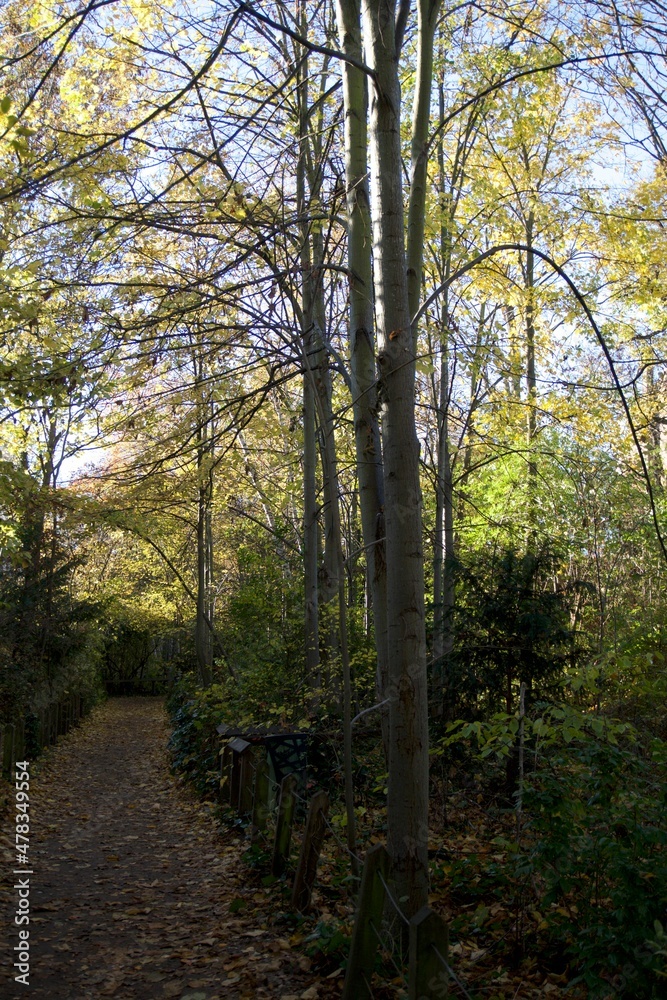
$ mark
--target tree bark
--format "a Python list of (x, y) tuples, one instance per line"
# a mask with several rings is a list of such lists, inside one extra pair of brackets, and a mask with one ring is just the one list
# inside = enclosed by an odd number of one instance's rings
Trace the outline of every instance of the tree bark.
[(302, 349), (304, 360), (303, 389), (303, 476), (304, 522), (303, 526), (305, 613), (305, 667), (309, 684), (316, 689), (321, 686), (319, 627), (318, 534), (318, 511), (316, 474), (317, 454), (315, 386), (311, 370), (314, 352), (312, 276), (312, 265), (307, 218), (307, 145), (308, 63), (304, 56), (298, 76), (299, 132), (299, 148), (296, 183), (297, 205), (301, 231), (300, 265), (302, 277), (301, 287)]
[(409, 917), (428, 902), (427, 848), (428, 838), (428, 710), (425, 645), (424, 586), (419, 449), (415, 419), (415, 350), (408, 291), (403, 204), (398, 57), (395, 28), (397, 7), (392, 0), (362, 0), (367, 53), (374, 76), (370, 115), (371, 184), (375, 297), (377, 317), (380, 371), (384, 406), (382, 421), (385, 497), (390, 730), (388, 796), (388, 844), (396, 890)]
[[(455, 538), (454, 524), (452, 464), (450, 450), (449, 404), (450, 380), (450, 337), (449, 288), (445, 287), (442, 294), (440, 310), (440, 376), (437, 409), (437, 441), (435, 498), (436, 502), (433, 565), (433, 594), (434, 610), (433, 633), (433, 713), (440, 716), (444, 711), (445, 660), (453, 648), (453, 615), (455, 598), (453, 568)], [(440, 235), (440, 280), (444, 284), (451, 274), (452, 260), (452, 228), (456, 211), (453, 193), (455, 176), (448, 181), (446, 176), (442, 125), (445, 117), (444, 84), (440, 82), (438, 90), (440, 130), (437, 147), (439, 196), (441, 216)], [(458, 154), (465, 160), (465, 147), (459, 146)], [(463, 179), (463, 173), (458, 165), (459, 176)]]
[[(377, 662), (376, 675), (376, 695), (378, 703), (384, 703), (388, 687), (386, 570), (383, 473), (378, 411), (377, 377), (375, 355), (372, 260), (372, 230), (368, 178), (367, 75), (351, 63), (343, 63), (343, 80), (345, 119), (345, 179), (348, 237), (349, 297), (349, 345), (352, 382), (356, 457), (363, 538), (372, 611)], [(336, 0), (341, 49), (358, 63), (363, 62), (360, 19), (361, 14), (360, 0)], [(386, 758), (389, 750), (389, 715), (387, 705), (380, 708), (383, 742)]]
[[(535, 347), (535, 297), (534, 254), (530, 248), (526, 255), (526, 356), (527, 412), (528, 488), (528, 530), (527, 551), (535, 552), (537, 544), (537, 466), (535, 456), (535, 442), (537, 431), (537, 393)], [(526, 221), (526, 242), (528, 247), (532, 248), (534, 235), (534, 212), (531, 208)]]
[[(211, 629), (213, 622), (213, 603), (212, 599), (213, 579), (212, 507), (213, 491), (213, 435), (211, 405), (209, 400), (200, 400), (198, 408), (197, 448), (198, 504), (197, 539), (197, 592), (195, 638), (196, 657), (200, 682), (205, 687), (211, 686), (213, 677), (213, 642)], [(203, 382), (202, 355), (195, 358), (197, 382)]]

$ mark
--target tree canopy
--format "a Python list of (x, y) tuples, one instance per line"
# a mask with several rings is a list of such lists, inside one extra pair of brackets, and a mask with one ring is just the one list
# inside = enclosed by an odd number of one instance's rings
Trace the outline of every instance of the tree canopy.
[(429, 746), (448, 724), (564, 697), (585, 665), (599, 671), (596, 711), (647, 691), (665, 654), (665, 488), (667, 480), (665, 217), (665, 15), (659, 3), (587, 3), (342, 0), (181, 3), (128, 0), (9, 2), (3, 7), (0, 74), (0, 709), (7, 720), (68, 689), (129, 680), (143, 690), (177, 671), (194, 671), (201, 686), (222, 683), (237, 713), (298, 720), (339, 717), (345, 736), (349, 844), (354, 837), (352, 717), (369, 708), (386, 756), (388, 841), (399, 893), (413, 913), (427, 900)]

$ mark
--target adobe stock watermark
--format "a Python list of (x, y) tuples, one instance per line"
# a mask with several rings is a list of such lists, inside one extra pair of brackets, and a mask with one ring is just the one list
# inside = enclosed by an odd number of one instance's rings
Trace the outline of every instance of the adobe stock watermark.
[(16, 762), (15, 781), (15, 874), (16, 907), (14, 919), (18, 941), (13, 948), (13, 967), (16, 971), (14, 978), (17, 983), (29, 986), (30, 967), (29, 936), (30, 912), (30, 876), (34, 873), (29, 866), (29, 833), (30, 829), (29, 818), (29, 761)]

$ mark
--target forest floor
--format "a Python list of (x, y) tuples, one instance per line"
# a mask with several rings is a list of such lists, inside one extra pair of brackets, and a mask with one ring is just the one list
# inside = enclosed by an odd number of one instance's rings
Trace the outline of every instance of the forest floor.
[(13, 916), (17, 903), (13, 825), (5, 823), (1, 849), (3, 876), (0, 903), (10, 930), (3, 943), (0, 997), (7, 1000), (30, 997), (69, 1000), (176, 998), (180, 1000), (236, 1000), (265, 997), (274, 1000), (319, 1000), (340, 995), (341, 981), (319, 976), (271, 914), (270, 901), (261, 886), (250, 884), (240, 856), (247, 847), (236, 833), (222, 831), (207, 809), (170, 771), (167, 747), (168, 723), (162, 699), (124, 698), (107, 701), (41, 757), (32, 770), (30, 789), (30, 987), (14, 982), (13, 950), (19, 939)]

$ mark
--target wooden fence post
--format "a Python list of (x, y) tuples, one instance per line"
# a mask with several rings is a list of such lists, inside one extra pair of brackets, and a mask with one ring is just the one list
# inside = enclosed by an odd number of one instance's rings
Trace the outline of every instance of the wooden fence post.
[(220, 764), (219, 799), (221, 803), (230, 801), (231, 779), (231, 762), (232, 755), (229, 746), (225, 745), (219, 750)]
[(255, 775), (251, 834), (251, 838), (255, 840), (265, 830), (269, 813), (269, 794), (270, 790), (269, 781), (269, 765), (266, 750), (257, 764)]
[(347, 969), (342, 1000), (371, 1000), (372, 996), (370, 986), (386, 894), (385, 883), (389, 869), (389, 856), (383, 844), (376, 844), (368, 851), (365, 858)]
[(23, 718), (16, 726), (15, 744), (12, 764), (14, 765), (17, 760), (23, 761), (25, 757), (25, 722)]
[(3, 734), (2, 774), (9, 782), (11, 779), (11, 774), (14, 761), (14, 747), (15, 739), (14, 726), (10, 724), (4, 727)]
[(276, 878), (283, 874), (290, 847), (292, 827), (296, 799), (294, 794), (297, 784), (297, 777), (293, 773), (284, 777), (280, 786), (280, 795), (275, 835), (272, 865), (272, 873)]
[(306, 824), (295, 876), (291, 901), (292, 908), (305, 913), (309, 907), (320, 853), (326, 830), (325, 817), (330, 802), (326, 791), (318, 791), (310, 800)]
[(250, 744), (238, 736), (227, 743), (232, 755), (229, 798), (230, 804), (238, 813), (240, 803), (241, 781), (241, 759), (243, 754), (249, 749)]
[(426, 905), (410, 920), (409, 935), (409, 957), (408, 1000), (444, 1000), (448, 995), (448, 973), (437, 953), (446, 961), (448, 946), (448, 929), (442, 918)]
[(239, 785), (238, 812), (240, 816), (247, 816), (251, 815), (253, 807), (253, 795), (254, 775), (253, 760), (254, 756), (252, 744), (249, 744), (240, 756), (239, 767)]
[(10, 744), (8, 758), (7, 778), (13, 784), (13, 773), (16, 760), (16, 749), (17, 737), (16, 726), (12, 724), (9, 728), (10, 730)]

